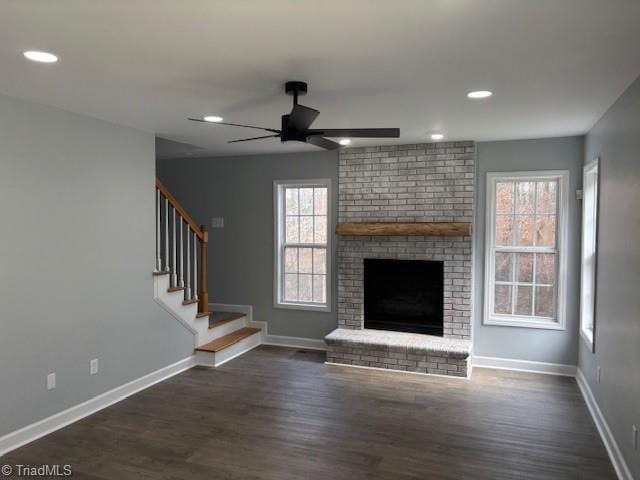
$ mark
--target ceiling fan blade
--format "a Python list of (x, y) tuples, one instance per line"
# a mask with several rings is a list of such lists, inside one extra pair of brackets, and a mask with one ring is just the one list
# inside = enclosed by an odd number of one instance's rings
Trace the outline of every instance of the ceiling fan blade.
[(307, 135), (312, 136), (319, 136), (337, 138), (337, 137), (354, 138), (398, 138), (400, 135), (400, 128), (369, 128), (361, 129), (355, 128), (357, 129), (316, 129), (307, 131)]
[(226, 143), (234, 143), (243, 142), (261, 139), (271, 138), (280, 137), (280, 134), (276, 134), (274, 135), (270, 135), (247, 138), (229, 141)]
[(318, 136), (311, 136), (307, 138), (307, 143), (309, 143), (328, 150), (332, 150), (340, 148), (341, 145), (328, 139)]
[(320, 112), (317, 110), (302, 105), (296, 104), (292, 110), (287, 123), (287, 130), (288, 128), (302, 132), (308, 129), (311, 124), (315, 121)]
[(277, 133), (281, 133), (281, 130), (267, 128), (248, 125), (239, 124), (222, 122), (208, 122), (202, 119), (196, 118), (187, 118), (192, 121), (199, 122), (216, 125), (222, 125), (235, 126), (255, 129), (267, 131)]

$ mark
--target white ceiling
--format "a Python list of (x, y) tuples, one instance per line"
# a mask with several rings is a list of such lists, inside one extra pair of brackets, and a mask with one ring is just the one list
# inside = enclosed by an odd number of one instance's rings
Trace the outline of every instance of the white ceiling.
[[(640, 2), (634, 0), (113, 0), (0, 0), (0, 93), (21, 97), (152, 132), (159, 136), (201, 148), (191, 150), (197, 155), (229, 155), (315, 150), (312, 146), (291, 142), (282, 145), (277, 139), (230, 145), (225, 141), (255, 135), (253, 130), (188, 122), (187, 116), (222, 115), (226, 121), (279, 128), (280, 116), (291, 109), (291, 99), (281, 92), (285, 80), (307, 80), (311, 92), (301, 102), (322, 111), (313, 127), (401, 127), (402, 137), (389, 143), (425, 142), (430, 131), (444, 132), (448, 139), (496, 140), (580, 134), (586, 132), (640, 72)], [(61, 56), (58, 65), (39, 65), (25, 61), (20, 54), (24, 49), (46, 49)], [(469, 101), (464, 94), (473, 89), (493, 89), (495, 96), (485, 101)], [(161, 156), (182, 157), (182, 147), (161, 141)], [(354, 145), (379, 144), (379, 140), (354, 141)]]

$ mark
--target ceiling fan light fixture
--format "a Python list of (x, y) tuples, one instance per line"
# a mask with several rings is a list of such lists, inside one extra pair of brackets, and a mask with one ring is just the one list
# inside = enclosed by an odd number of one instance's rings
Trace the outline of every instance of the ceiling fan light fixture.
[(41, 51), (30, 50), (23, 52), (23, 56), (29, 60), (40, 63), (56, 63), (59, 57), (54, 54), (49, 52)]
[(444, 134), (440, 133), (434, 133), (430, 135), (431, 140), (437, 141), (440, 140), (444, 139)]
[(478, 90), (476, 91), (472, 91), (468, 93), (467, 92), (467, 97), (471, 99), (482, 99), (487, 98), (493, 95), (492, 91), (486, 90)]
[(344, 139), (339, 140), (339, 144), (343, 146), (347, 146), (351, 144), (351, 140), (346, 138)]
[(204, 121), (214, 123), (218, 123), (223, 121), (223, 118), (219, 116), (210, 115), (208, 116), (203, 117), (203, 118)]

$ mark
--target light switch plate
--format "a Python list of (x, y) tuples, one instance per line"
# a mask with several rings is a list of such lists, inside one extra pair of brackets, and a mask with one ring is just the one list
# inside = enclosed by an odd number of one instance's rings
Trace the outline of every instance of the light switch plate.
[(638, 448), (638, 427), (637, 429), (636, 425), (632, 425), (632, 442), (634, 450), (637, 450)]
[(222, 217), (213, 217), (211, 221), (211, 227), (214, 228), (224, 228), (224, 218)]

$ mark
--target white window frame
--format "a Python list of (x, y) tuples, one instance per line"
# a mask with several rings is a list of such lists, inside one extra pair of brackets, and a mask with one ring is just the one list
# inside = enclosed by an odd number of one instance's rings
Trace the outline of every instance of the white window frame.
[[(569, 199), (568, 195), (570, 174), (568, 170), (548, 170), (550, 171), (487, 172), (486, 197), (486, 209), (485, 226), (486, 230), (485, 247), (485, 270), (484, 301), (485, 307), (483, 324), (490, 325), (557, 330), (566, 330), (566, 293), (568, 222)], [(557, 254), (556, 284), (555, 319), (550, 319), (543, 317), (506, 315), (494, 314), (495, 276), (495, 242), (496, 184), (500, 181), (547, 181), (558, 180), (557, 203), (558, 207), (556, 221), (556, 247), (548, 249)], [(512, 251), (517, 252), (527, 251), (545, 253), (540, 251), (543, 247), (518, 247), (514, 246)]]
[[(332, 252), (332, 184), (331, 179), (300, 179), (296, 180), (274, 180), (274, 232), (275, 236), (274, 243), (275, 248), (274, 257), (274, 308), (314, 311), (319, 312), (331, 312), (332, 283), (331, 278)], [(283, 269), (285, 241), (284, 188), (313, 188), (322, 187), (327, 188), (327, 244), (301, 244), (302, 247), (316, 247), (326, 248), (326, 304), (295, 302), (288, 302), (284, 300), (283, 291), (284, 267)]]
[[(583, 199), (581, 241), (581, 282), (580, 305), (580, 328), (581, 336), (591, 350), (594, 351), (595, 313), (596, 293), (597, 247), (598, 216), (599, 204), (599, 159), (597, 156), (583, 168)], [(587, 220), (591, 220), (592, 231), (588, 231)], [(592, 207), (588, 212), (586, 208), (587, 202), (591, 203)], [(587, 292), (587, 285), (591, 291)], [(590, 256), (593, 261), (588, 261)]]

